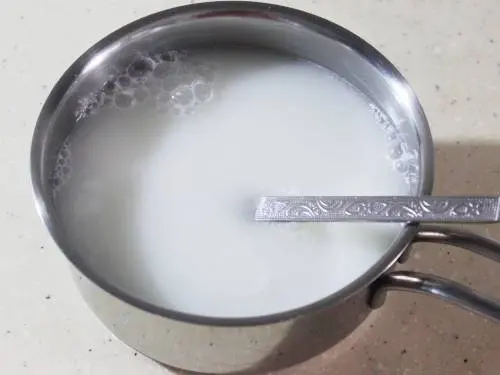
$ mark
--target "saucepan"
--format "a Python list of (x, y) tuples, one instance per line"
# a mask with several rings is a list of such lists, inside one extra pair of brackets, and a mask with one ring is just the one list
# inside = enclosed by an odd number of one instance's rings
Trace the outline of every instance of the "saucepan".
[(248, 318), (220, 318), (191, 315), (153, 305), (124, 290), (93, 270), (78, 253), (67, 244), (53, 199), (53, 172), (58, 153), (67, 137), (81, 122), (81, 118), (98, 109), (99, 102), (85, 99), (102, 89), (107, 77), (127, 67), (139, 52), (157, 51), (204, 46), (248, 46), (275, 50), (315, 62), (335, 72), (367, 96), (383, 110), (388, 118), (387, 125), (404, 140), (405, 150), (396, 161), (410, 183), (413, 195), (431, 195), (433, 180), (433, 145), (427, 120), (415, 94), (401, 74), (381, 53), (352, 33), (324, 19), (298, 10), (270, 4), (247, 2), (213, 2), (180, 7), (157, 13), (127, 25), (103, 39), (82, 55), (64, 74), (53, 89), (42, 110), (34, 133), (31, 152), (31, 172), (35, 198), (38, 210), (56, 243), (72, 264), (77, 284), (86, 302), (102, 322), (122, 341), (152, 359), (171, 368), (209, 374), (224, 373), (265, 372), (292, 365), (314, 356), (339, 342), (365, 320), (373, 310), (382, 305), (387, 291), (397, 290), (423, 293), (443, 299), (494, 320), (500, 321), (500, 303), (467, 287), (434, 275), (394, 270), (395, 265), (407, 257), (411, 245), (417, 242), (431, 242), (461, 247), (496, 261), (500, 260), (500, 244), (491, 239), (449, 228), (410, 224), (403, 227), (398, 238), (375, 265), (346, 287), (315, 303), (278, 314)]

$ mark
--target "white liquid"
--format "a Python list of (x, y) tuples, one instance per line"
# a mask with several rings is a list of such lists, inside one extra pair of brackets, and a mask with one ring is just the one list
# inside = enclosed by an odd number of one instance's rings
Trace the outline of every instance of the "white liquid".
[(402, 226), (395, 224), (310, 224), (256, 223), (252, 221), (256, 202), (261, 195), (299, 194), (304, 195), (398, 195), (409, 193), (409, 187), (389, 158), (389, 144), (366, 99), (330, 72), (316, 65), (279, 56), (239, 51), (232, 53), (205, 53), (199, 60), (215, 62), (215, 95), (212, 101), (199, 106), (193, 114), (182, 116), (142, 113), (139, 106), (111, 115), (98, 115), (90, 118), (71, 140), (72, 176), (56, 195), (71, 242), (88, 263), (117, 286), (147, 301), (193, 314), (222, 317), (258, 316), (292, 309), (317, 301), (344, 287), (368, 270), (385, 252), (400, 232)]

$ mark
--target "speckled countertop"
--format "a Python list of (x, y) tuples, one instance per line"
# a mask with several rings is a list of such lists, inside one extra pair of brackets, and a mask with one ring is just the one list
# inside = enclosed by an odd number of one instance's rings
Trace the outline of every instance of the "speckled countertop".
[[(18, 0), (3, 3), (0, 15), (0, 76), (2, 84), (0, 114), (0, 212), (2, 243), (0, 256), (0, 374), (18, 374), (165, 374), (166, 370), (139, 355), (115, 339), (90, 313), (72, 284), (65, 259), (57, 250), (35, 213), (28, 176), (28, 157), (30, 140), (36, 118), (50, 87), (75, 58), (94, 42), (118, 27), (140, 16), (187, 2), (171, 0), (97, 0), (75, 1), (51, 0), (40, 1)], [(313, 12), (347, 27), (376, 46), (402, 70), (418, 94), (431, 123), (437, 151), (436, 194), (500, 194), (500, 9), (500, 2), (493, 0), (344, 0), (297, 0), (277, 2)], [(392, 293), (384, 307), (342, 343), (315, 359), (280, 373), (309, 375), (438, 374), (498, 374), (500, 370), (500, 326), (429, 297)], [(416, 247), (410, 260), (404, 267), (437, 273), (472, 286), (500, 299), (500, 266), (461, 250), (426, 245)], [(500, 226), (475, 227), (478, 232), (500, 238)]]

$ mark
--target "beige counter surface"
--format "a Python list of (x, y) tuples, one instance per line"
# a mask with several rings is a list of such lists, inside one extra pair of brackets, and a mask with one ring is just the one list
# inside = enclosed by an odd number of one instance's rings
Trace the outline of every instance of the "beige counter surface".
[[(30, 141), (37, 115), (52, 85), (75, 58), (96, 41), (118, 27), (143, 15), (187, 2), (171, 0), (98, 0), (74, 1), (52, 0), (38, 1), (20, 0), (3, 3), (0, 15), (0, 76), (2, 84), (0, 114), (0, 232), (2, 236), (0, 261), (0, 374), (49, 374), (54, 375), (99, 374), (166, 374), (165, 370), (114, 339), (89, 311), (73, 286), (65, 260), (49, 237), (36, 214), (31, 196), (28, 159)], [(297, 0), (276, 2), (310, 11), (334, 21), (360, 35), (379, 49), (403, 72), (416, 91), (430, 120), (437, 151), (436, 194), (500, 194), (500, 2), (493, 0), (344, 0)], [(342, 343), (313, 360), (280, 373), (294, 375), (316, 375), (435, 374), (446, 375), (479, 374), (496, 375), (500, 373), (500, 326), (440, 301), (423, 296), (392, 293), (381, 310)], [(461, 250), (426, 245), (416, 247), (409, 261), (404, 267), (436, 273), (464, 283), (500, 299), (500, 266)], [(500, 239), (500, 226), (481, 226), (473, 229)]]

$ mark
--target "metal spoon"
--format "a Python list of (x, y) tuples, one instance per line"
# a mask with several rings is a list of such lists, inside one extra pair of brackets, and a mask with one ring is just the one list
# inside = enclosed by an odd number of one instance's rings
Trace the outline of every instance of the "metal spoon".
[(300, 222), (325, 222), (348, 221), (383, 222), (413, 222), (464, 223), (484, 223), (500, 221), (500, 197), (474, 196), (439, 197), (435, 196), (354, 196), (349, 197), (319, 196), (270, 196), (261, 197), (255, 214), (255, 221)]

